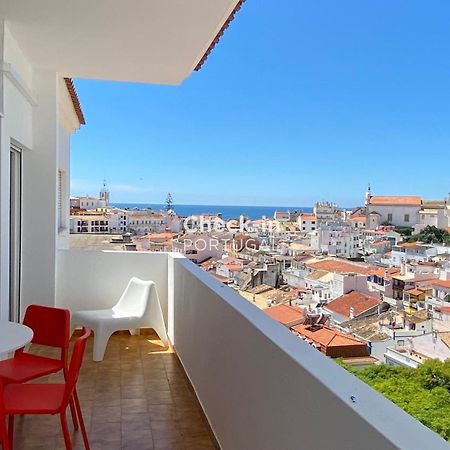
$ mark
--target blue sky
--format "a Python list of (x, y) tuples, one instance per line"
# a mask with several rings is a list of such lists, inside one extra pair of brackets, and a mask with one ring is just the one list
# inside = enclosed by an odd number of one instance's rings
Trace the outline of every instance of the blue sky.
[(72, 139), (72, 194), (96, 194), (104, 178), (110, 184), (112, 201), (162, 203), (169, 190), (178, 204), (209, 204), (307, 206), (318, 200), (332, 200), (345, 207), (361, 204), (369, 180), (375, 194), (417, 194), (427, 198), (443, 198), (450, 191), (450, 28), (450, 1), (414, 0), (248, 0), (199, 73), (193, 73), (180, 87), (79, 80), (75, 80), (87, 123)]

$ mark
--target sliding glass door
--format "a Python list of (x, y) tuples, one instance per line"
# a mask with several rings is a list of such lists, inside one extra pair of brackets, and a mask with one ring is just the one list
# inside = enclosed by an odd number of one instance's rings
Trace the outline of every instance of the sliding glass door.
[(22, 207), (22, 154), (21, 149), (15, 146), (11, 146), (10, 151), (10, 251), (9, 249), (10, 271), (9, 310), (10, 320), (15, 321), (20, 321), (20, 306), (21, 284), (21, 251)]

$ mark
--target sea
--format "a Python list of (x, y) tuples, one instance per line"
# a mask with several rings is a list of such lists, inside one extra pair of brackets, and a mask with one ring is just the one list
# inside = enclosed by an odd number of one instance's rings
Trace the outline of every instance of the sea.
[[(195, 215), (210, 214), (221, 214), (224, 220), (228, 220), (233, 218), (237, 218), (241, 215), (247, 215), (251, 220), (259, 219), (263, 217), (273, 218), (275, 211), (301, 211), (307, 213), (313, 212), (313, 208), (304, 206), (298, 207), (274, 206), (249, 206), (227, 205), (179, 205), (175, 204), (173, 208), (178, 215), (184, 217)], [(150, 208), (155, 211), (164, 210), (167, 205), (163, 204), (125, 203), (114, 203), (113, 206), (123, 209), (127, 208), (132, 209), (141, 209)]]

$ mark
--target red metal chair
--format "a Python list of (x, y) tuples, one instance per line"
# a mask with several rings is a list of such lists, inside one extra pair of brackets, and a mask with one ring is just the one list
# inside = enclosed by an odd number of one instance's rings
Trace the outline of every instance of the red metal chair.
[(2, 391), (3, 393), (3, 384), (1, 378), (0, 379), (0, 444), (2, 445), (2, 449), (5, 450), (10, 450), (7, 430), (6, 425), (6, 417), (3, 398)]
[[(14, 420), (15, 415), (37, 414), (42, 415), (52, 415), (59, 414), (66, 448), (68, 450), (72, 450), (72, 446), (66, 418), (66, 411), (69, 404), (74, 395), (75, 389), (85, 350), (87, 339), (91, 333), (90, 328), (83, 328), (83, 334), (75, 342), (70, 364), (68, 370), (65, 384), (11, 384), (4, 386), (3, 395), (5, 414), (9, 416), (9, 423), (8, 430), (10, 450), (13, 448)], [(77, 397), (75, 397), (75, 404), (84, 443), (86, 450), (90, 450), (89, 444), (81, 409)]]
[[(14, 357), (0, 362), (0, 376), (3, 380), (3, 384), (18, 383), (24, 383), (63, 370), (65, 377), (67, 368), (67, 358), (70, 336), (70, 312), (65, 309), (50, 307), (39, 305), (29, 305), (26, 311), (23, 323), (32, 329), (34, 334), (31, 343), (60, 349), (61, 351), (59, 359), (45, 357), (25, 352), (23, 348), (16, 351)], [(78, 423), (74, 403), (72, 399), (70, 404), (74, 428), (78, 430)]]

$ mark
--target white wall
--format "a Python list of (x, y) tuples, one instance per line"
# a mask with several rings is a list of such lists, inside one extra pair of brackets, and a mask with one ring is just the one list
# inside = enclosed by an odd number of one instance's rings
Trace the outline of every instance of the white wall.
[[(376, 212), (381, 215), (380, 223), (388, 222), (388, 214), (392, 214), (392, 220), (390, 221), (392, 225), (399, 226), (414, 227), (419, 221), (419, 212), (422, 206), (406, 206), (398, 205), (400, 206), (388, 205), (372, 205), (368, 204), (368, 215), (372, 212)], [(409, 214), (409, 220), (407, 223), (405, 220), (405, 214)]]
[(222, 449), (227, 450), (319, 449), (344, 450), (411, 448), (447, 448), (446, 442), (336, 364), (289, 332), (285, 327), (271, 319), (256, 307), (185, 259), (177, 259), (171, 263), (174, 269), (173, 320), (173, 338), (177, 353), (198, 396)]
[(0, 60), (3, 70), (0, 74), (0, 94), (1, 122), (0, 131), (1, 135), (0, 144), (0, 270), (0, 318), (8, 318), (9, 312), (9, 225), (10, 179), (9, 175), (10, 155), (10, 148), (12, 141), (24, 150), (24, 158), (26, 157), (28, 150), (32, 145), (32, 128), (33, 106), (25, 91), (20, 89), (20, 85), (31, 91), (30, 81), (31, 77), (31, 67), (24, 57), (18, 45), (2, 22), (0, 22)]
[(54, 72), (42, 70), (32, 66), (7, 26), (0, 22), (0, 74), (1, 82), (0, 103), (2, 116), (1, 120), (0, 193), (0, 319), (9, 315), (9, 152), (12, 142), (22, 150), (23, 181), (22, 186), (22, 267), (21, 306), (22, 313), (29, 303), (53, 305), (55, 301), (55, 268), (56, 248), (68, 248), (68, 230), (58, 230), (57, 186), (59, 169), (66, 173), (63, 189), (68, 201), (64, 204), (67, 226), (69, 210), (68, 199), (70, 135), (79, 125), (74, 109), (63, 78)]
[(168, 299), (168, 258), (167, 253), (157, 252), (153, 253), (139, 252), (64, 250), (59, 250), (57, 256), (56, 305), (74, 310), (110, 308), (115, 304), (132, 276), (147, 280), (151, 280), (156, 283), (165, 318), (167, 321)]

